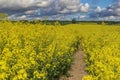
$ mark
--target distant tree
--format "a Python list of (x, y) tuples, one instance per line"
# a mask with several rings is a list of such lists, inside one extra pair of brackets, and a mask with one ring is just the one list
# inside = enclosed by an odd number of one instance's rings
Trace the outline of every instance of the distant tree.
[(8, 16), (8, 14), (4, 13), (0, 13), (0, 18), (1, 20), (5, 20)]
[(61, 25), (59, 21), (55, 21), (54, 25), (55, 27), (59, 27)]
[(105, 22), (103, 20), (101, 24), (104, 25), (105, 25)]
[(44, 20), (45, 24), (48, 24), (48, 17), (46, 16), (44, 16)]
[(34, 22), (35, 23), (39, 23), (39, 20), (38, 19), (34, 19), (33, 23)]
[(73, 18), (72, 21), (73, 25), (74, 24), (77, 22), (75, 18)]

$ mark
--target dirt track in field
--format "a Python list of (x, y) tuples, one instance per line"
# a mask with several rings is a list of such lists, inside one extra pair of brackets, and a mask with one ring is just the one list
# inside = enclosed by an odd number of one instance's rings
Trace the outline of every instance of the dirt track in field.
[(85, 72), (85, 65), (84, 56), (84, 52), (80, 50), (76, 52), (74, 56), (74, 60), (72, 65), (71, 68), (71, 69), (69, 73), (70, 74), (69, 77), (63, 77), (59, 80), (82, 80), (82, 77), (88, 74)]

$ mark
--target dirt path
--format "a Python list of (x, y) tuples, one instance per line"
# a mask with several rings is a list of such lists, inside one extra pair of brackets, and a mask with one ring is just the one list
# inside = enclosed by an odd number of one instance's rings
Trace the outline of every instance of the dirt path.
[(78, 50), (74, 56), (74, 61), (71, 67), (70, 74), (70, 76), (68, 77), (64, 77), (59, 80), (82, 80), (82, 78), (84, 75), (88, 75), (87, 74), (85, 71), (85, 67), (84, 56), (84, 52), (79, 50), (79, 52)]

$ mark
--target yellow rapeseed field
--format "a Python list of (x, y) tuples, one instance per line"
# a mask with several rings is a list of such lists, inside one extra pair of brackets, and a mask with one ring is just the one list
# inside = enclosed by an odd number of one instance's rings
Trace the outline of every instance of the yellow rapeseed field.
[(61, 26), (63, 25), (54, 25), (56, 26), (51, 25), (39, 24), (41, 23), (36, 24), (17, 22), (11, 23), (13, 22), (7, 21), (8, 22), (4, 21), (0, 23), (0, 80), (58, 80), (61, 75), (68, 71), (71, 65), (75, 51), (79, 48), (83, 49), (85, 53), (86, 70), (89, 74), (88, 76), (84, 76), (82, 80), (120, 80), (120, 27), (118, 26), (99, 25), (95, 24), (72, 24)]

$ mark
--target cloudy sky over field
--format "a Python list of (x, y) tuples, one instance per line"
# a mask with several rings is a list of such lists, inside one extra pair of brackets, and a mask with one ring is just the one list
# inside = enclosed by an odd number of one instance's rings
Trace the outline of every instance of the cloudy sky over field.
[(9, 19), (42, 19), (46, 16), (51, 20), (53, 19), (62, 20), (72, 20), (70, 19), (75, 18), (79, 20), (120, 20), (120, 0), (0, 0), (0, 13), (8, 13), (9, 15)]

